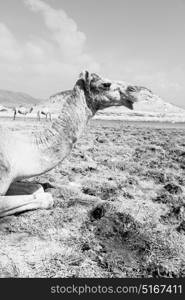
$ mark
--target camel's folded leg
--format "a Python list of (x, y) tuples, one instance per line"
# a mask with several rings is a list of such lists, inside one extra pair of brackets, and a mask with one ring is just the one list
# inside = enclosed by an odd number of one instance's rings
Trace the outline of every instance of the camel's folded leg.
[(0, 217), (2, 217), (30, 210), (41, 209), (46, 209), (52, 207), (53, 203), (53, 199), (51, 194), (49, 193), (40, 193), (36, 194), (28, 195), (8, 196), (0, 196)]
[(11, 186), (8, 191), (6, 196), (0, 196), (0, 217), (2, 217), (30, 210), (39, 209), (45, 209), (49, 208), (53, 206), (53, 199), (51, 194), (49, 193), (44, 192), (44, 191), (41, 185), (24, 182), (16, 182), (11, 185)]

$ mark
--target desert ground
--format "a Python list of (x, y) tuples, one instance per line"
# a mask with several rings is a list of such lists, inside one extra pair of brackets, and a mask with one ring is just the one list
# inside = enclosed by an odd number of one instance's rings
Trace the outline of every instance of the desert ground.
[[(48, 210), (29, 211), (21, 214), (0, 219), (0, 277), (122, 277), (185, 277), (185, 271), (185, 124), (149, 123), (93, 120), (88, 126), (84, 134), (75, 146), (70, 156), (55, 169), (44, 175), (30, 179), (30, 181), (40, 182), (46, 190), (51, 192), (54, 198), (54, 207)], [(4, 122), (14, 130), (18, 130), (24, 120), (13, 121), (9, 119), (1, 119), (0, 123)], [(41, 125), (37, 120), (26, 120), (26, 127), (36, 128)]]

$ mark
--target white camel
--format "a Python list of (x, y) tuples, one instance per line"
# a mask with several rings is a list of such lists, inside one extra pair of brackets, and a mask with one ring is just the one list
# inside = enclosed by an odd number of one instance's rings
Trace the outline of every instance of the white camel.
[(15, 120), (17, 114), (21, 114), (25, 116), (33, 111), (33, 107), (29, 108), (29, 109), (23, 106), (19, 106), (21, 107), (14, 107), (13, 109), (14, 115), (13, 120)]
[(102, 79), (100, 76), (85, 71), (81, 74), (72, 91), (66, 99), (61, 98), (61, 110), (58, 118), (49, 122), (38, 131), (33, 132), (29, 130), (25, 132), (25, 127), (19, 131), (12, 131), (4, 126), (0, 125), (0, 217), (2, 217), (24, 211), (42, 208), (50, 208), (53, 204), (52, 196), (48, 193), (44, 193), (43, 188), (39, 185), (21, 182), (16, 182), (23, 179), (37, 176), (46, 172), (54, 168), (63, 160), (68, 156), (73, 146), (84, 130), (88, 122), (95, 114), (99, 110), (112, 106), (125, 106), (130, 109), (133, 109), (133, 103), (139, 99), (139, 94), (142, 88), (131, 86), (126, 86)]
[(48, 117), (51, 122), (51, 113), (48, 107), (44, 107), (40, 109), (37, 111), (37, 115), (39, 122), (41, 118), (41, 115), (45, 115), (47, 121)]

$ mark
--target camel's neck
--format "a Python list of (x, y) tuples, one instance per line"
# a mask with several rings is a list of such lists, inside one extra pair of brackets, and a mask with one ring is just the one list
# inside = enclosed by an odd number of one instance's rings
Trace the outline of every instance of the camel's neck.
[(87, 107), (85, 95), (83, 91), (80, 87), (76, 86), (63, 105), (60, 114), (58, 118), (52, 121), (45, 130), (41, 137), (36, 141), (41, 154), (41, 158), (47, 166), (48, 169), (56, 165), (66, 157), (72, 148), (73, 145), (77, 140), (82, 133), (88, 121), (92, 116), (92, 111)]

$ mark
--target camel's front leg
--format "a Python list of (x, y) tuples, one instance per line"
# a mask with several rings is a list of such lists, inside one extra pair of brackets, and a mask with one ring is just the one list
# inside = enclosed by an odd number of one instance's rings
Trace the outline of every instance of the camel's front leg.
[(37, 118), (40, 122), (41, 118), (40, 111), (38, 111), (37, 114)]
[[(53, 206), (53, 199), (51, 194), (49, 193), (44, 192), (43, 189), (39, 184), (25, 183), (19, 182), (21, 183), (14, 183), (9, 189), (7, 193), (7, 196), (0, 196), (0, 217), (2, 217), (30, 210), (41, 209), (45, 209), (49, 208)], [(15, 195), (10, 195), (11, 191)], [(24, 190), (25, 194), (23, 196), (22, 194)], [(37, 188), (33, 189), (35, 185)], [(19, 193), (16, 196), (15, 193)]]
[(15, 120), (16, 116), (16, 115), (17, 114), (15, 110), (14, 113), (13, 120)]

